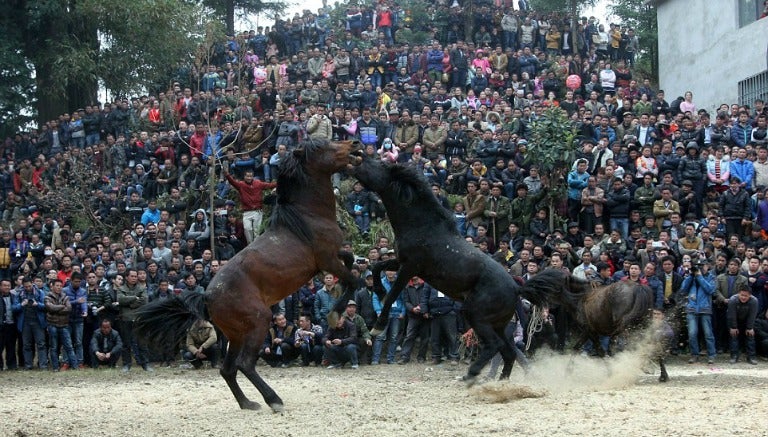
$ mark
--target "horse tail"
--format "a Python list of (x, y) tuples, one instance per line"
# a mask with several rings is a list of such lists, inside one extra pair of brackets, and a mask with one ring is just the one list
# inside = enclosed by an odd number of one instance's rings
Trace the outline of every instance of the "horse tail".
[(590, 288), (589, 283), (574, 277), (568, 273), (555, 269), (545, 269), (532, 277), (521, 288), (520, 293), (523, 297), (535, 304), (540, 306), (553, 303), (563, 305), (574, 310), (578, 305), (578, 303)]
[(170, 346), (174, 346), (180, 343), (194, 322), (198, 319), (210, 320), (206, 306), (208, 294), (196, 293), (183, 293), (180, 297), (173, 296), (163, 300), (156, 300), (145, 305), (137, 310), (137, 316), (134, 327), (138, 336), (144, 339), (149, 347), (155, 350), (161, 350)]

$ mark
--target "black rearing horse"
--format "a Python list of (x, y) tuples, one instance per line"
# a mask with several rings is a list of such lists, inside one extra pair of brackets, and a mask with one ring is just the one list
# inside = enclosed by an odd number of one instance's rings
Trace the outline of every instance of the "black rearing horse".
[[(387, 164), (371, 158), (365, 158), (362, 164), (348, 171), (365, 186), (379, 195), (385, 207), (396, 238), (397, 259), (379, 263), (374, 268), (373, 275), (377, 278), (382, 270), (398, 270), (397, 278), (382, 304), (382, 310), (372, 333), (381, 332), (386, 325), (391, 306), (411, 278), (418, 275), (432, 286), (454, 299), (463, 301), (463, 312), (466, 320), (481, 341), (482, 347), (477, 360), (471, 364), (463, 380), (472, 385), (487, 362), (499, 351), (505, 361), (500, 378), (509, 378), (515, 358), (514, 348), (503, 332), (515, 313), (520, 293), (536, 304), (544, 303), (544, 296), (526, 287), (522, 289), (500, 264), (465, 240), (458, 232), (452, 214), (440, 205), (423, 176), (413, 168)], [(377, 288), (377, 293), (383, 298), (383, 292)]]

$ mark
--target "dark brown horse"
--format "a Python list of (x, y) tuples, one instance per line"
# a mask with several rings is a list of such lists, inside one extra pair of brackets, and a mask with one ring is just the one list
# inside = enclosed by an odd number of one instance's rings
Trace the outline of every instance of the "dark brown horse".
[(266, 336), (272, 316), (270, 307), (298, 289), (318, 272), (325, 271), (337, 275), (345, 286), (344, 303), (351, 295), (354, 278), (339, 256), (343, 235), (337, 223), (331, 175), (346, 168), (350, 164), (359, 164), (360, 158), (353, 155), (359, 148), (359, 143), (351, 141), (331, 142), (308, 141), (285, 157), (279, 166), (276, 203), (267, 230), (220, 269), (209, 285), (205, 294), (193, 294), (148, 304), (140, 310), (137, 322), (140, 331), (151, 343), (160, 344), (177, 341), (196, 318), (208, 319), (221, 329), (229, 341), (221, 373), (242, 409), (259, 409), (259, 404), (247, 398), (236, 381), (238, 369), (254, 384), (270, 407), (276, 412), (283, 410), (283, 401), (255, 370), (259, 350)]
[[(396, 237), (397, 259), (375, 264), (373, 272), (374, 280), (378, 279), (380, 270), (398, 270), (397, 279), (383, 302), (381, 314), (377, 320), (373, 333), (381, 331), (386, 324), (391, 306), (412, 276), (419, 276), (432, 286), (454, 299), (464, 302), (462, 310), (466, 320), (480, 340), (482, 348), (476, 360), (470, 366), (464, 380), (471, 385), (486, 363), (499, 351), (505, 362), (499, 378), (509, 378), (515, 358), (514, 347), (503, 332), (518, 308), (520, 293), (536, 304), (543, 303), (543, 297), (527, 287), (519, 286), (502, 266), (461, 237), (457, 231), (452, 214), (440, 205), (423, 176), (412, 168), (387, 164), (366, 157), (362, 164), (349, 171), (368, 188), (380, 195)], [(376, 286), (377, 295), (384, 293)]]
[[(613, 338), (625, 332), (634, 332), (639, 333), (645, 328), (651, 325), (654, 300), (653, 292), (649, 287), (629, 282), (618, 282), (605, 286), (595, 286), (591, 283), (560, 271), (548, 269), (537, 274), (527, 282), (527, 286), (539, 289), (550, 298), (550, 302), (558, 304), (573, 317), (580, 333), (574, 345), (574, 350), (580, 350), (585, 343), (590, 340), (600, 356), (604, 356), (608, 351), (603, 350), (599, 340), (601, 336)], [(664, 360), (664, 346), (655, 343), (652, 359), (657, 360), (661, 370), (659, 381), (666, 382), (668, 378)], [(652, 341), (660, 344), (663, 339), (657, 338)]]

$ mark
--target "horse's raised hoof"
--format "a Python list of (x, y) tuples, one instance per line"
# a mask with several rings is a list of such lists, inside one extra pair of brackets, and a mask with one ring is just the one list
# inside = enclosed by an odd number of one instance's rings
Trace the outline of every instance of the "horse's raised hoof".
[(247, 400), (240, 404), (242, 410), (254, 410), (252, 411), (260, 410), (261, 408), (260, 404), (256, 402), (248, 400)]
[(478, 380), (477, 376), (469, 375), (463, 375), (462, 379), (465, 383), (468, 388), (474, 386), (478, 381)]
[(664, 374), (661, 374), (659, 378), (659, 382), (665, 383), (663, 382), (668, 382), (669, 378), (667, 374), (663, 373)]
[(274, 413), (282, 413), (284, 410), (284, 405), (281, 403), (273, 403), (271, 404), (270, 405), (271, 410), (272, 409)]

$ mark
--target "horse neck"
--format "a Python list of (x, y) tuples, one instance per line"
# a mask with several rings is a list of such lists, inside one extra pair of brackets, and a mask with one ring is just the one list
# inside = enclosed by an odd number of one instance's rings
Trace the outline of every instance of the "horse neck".
[(306, 186), (297, 192), (296, 201), (293, 202), (296, 208), (309, 214), (330, 217), (335, 220), (335, 209), (336, 201), (333, 192), (330, 174), (314, 179)]

